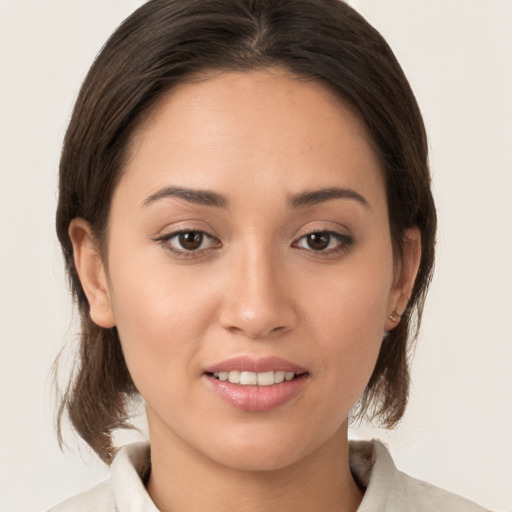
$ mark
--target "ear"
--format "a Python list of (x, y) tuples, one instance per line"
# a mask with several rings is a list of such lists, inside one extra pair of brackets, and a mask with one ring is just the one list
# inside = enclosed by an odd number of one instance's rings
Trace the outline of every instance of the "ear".
[(115, 326), (115, 320), (112, 308), (110, 292), (108, 285), (107, 276), (99, 250), (93, 236), (90, 224), (82, 218), (76, 218), (71, 221), (68, 232), (73, 246), (74, 258), (75, 266), (81, 283), (89, 303), (91, 320), (101, 327), (110, 328)]
[(415, 281), (418, 272), (421, 259), (421, 233), (419, 228), (415, 227), (406, 230), (403, 239), (403, 259), (398, 263), (396, 271), (394, 284), (389, 296), (387, 317), (385, 321), (385, 333), (396, 327), (400, 321), (400, 318), (407, 306)]

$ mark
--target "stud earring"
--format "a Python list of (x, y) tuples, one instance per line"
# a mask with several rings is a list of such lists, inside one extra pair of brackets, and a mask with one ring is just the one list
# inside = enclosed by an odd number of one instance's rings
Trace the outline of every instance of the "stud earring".
[(388, 315), (388, 317), (391, 321), (395, 323), (399, 321), (401, 319), (401, 315), (395, 310), (393, 310), (393, 312)]

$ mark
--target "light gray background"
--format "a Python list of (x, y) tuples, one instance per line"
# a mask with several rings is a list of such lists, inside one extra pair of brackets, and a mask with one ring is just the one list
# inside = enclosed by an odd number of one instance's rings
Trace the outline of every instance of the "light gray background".
[[(437, 268), (414, 364), (411, 402), (406, 418), (396, 431), (388, 433), (360, 426), (351, 433), (356, 437), (380, 436), (389, 442), (399, 468), (500, 511), (512, 511), (512, 268), (512, 2), (508, 0), (352, 0), (352, 4), (379, 29), (391, 44), (411, 81), (423, 111), (430, 137), (431, 159), (440, 224)], [(53, 226), (60, 145), (75, 96), (88, 67), (108, 35), (142, 1), (130, 0), (0, 0), (0, 422), (0, 511), (27, 512), (42, 510), (106, 477), (106, 469), (72, 436), (69, 441), (74, 450), (61, 454), (53, 433), (53, 409), (50, 366), (65, 340), (73, 341), (75, 331)]]

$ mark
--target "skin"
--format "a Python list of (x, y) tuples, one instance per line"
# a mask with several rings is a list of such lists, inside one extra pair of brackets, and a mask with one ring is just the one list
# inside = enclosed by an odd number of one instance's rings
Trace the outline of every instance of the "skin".
[[(375, 365), (384, 332), (397, 326), (387, 315), (405, 309), (420, 259), (420, 236), (416, 228), (405, 232), (405, 259), (398, 263), (393, 255), (382, 170), (360, 119), (320, 83), (301, 80), (278, 69), (243, 73), (221, 72), (198, 82), (180, 85), (161, 100), (148, 122), (135, 134), (130, 158), (112, 198), (105, 254), (100, 254), (93, 241), (88, 223), (76, 218), (70, 226), (77, 268), (90, 303), (92, 319), (101, 327), (117, 326), (129, 371), (146, 404), (152, 451), (152, 472), (147, 488), (161, 511), (188, 510), (356, 510), (363, 496), (348, 467), (347, 416), (365, 387)], [(234, 408), (216, 395), (205, 382), (206, 367), (236, 355), (283, 357), (310, 372), (303, 390), (288, 403), (270, 411), (254, 413)], [(168, 186), (211, 191), (224, 197), (224, 207), (199, 204), (162, 193)], [(350, 197), (337, 197), (291, 208), (289, 197), (333, 187), (357, 193), (364, 201)], [(174, 233), (179, 230), (208, 232), (199, 250), (185, 252)], [(326, 235), (327, 249), (318, 249), (306, 235), (316, 231), (338, 233), (342, 238)]]

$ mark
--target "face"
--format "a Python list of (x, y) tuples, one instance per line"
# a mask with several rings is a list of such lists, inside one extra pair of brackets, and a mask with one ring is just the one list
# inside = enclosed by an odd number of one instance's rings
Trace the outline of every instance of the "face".
[(345, 432), (348, 413), (365, 387), (375, 365), (384, 332), (394, 327), (387, 315), (400, 306), (409, 284), (393, 258), (382, 170), (359, 118), (322, 85), (275, 70), (243, 73), (227, 72), (176, 88), (161, 101), (151, 118), (134, 137), (131, 156), (113, 196), (107, 236), (106, 265), (98, 270), (95, 284), (85, 284), (93, 320), (105, 327), (116, 325), (131, 376), (146, 403), (151, 437), (189, 449), (225, 465), (238, 468), (271, 469), (293, 464), (319, 451)]

